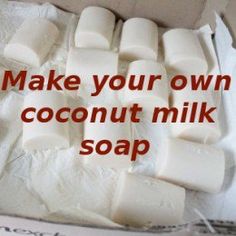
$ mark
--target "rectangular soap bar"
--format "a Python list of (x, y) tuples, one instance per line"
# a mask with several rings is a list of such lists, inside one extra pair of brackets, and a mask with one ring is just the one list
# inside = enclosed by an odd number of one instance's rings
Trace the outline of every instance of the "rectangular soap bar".
[(185, 187), (190, 189), (208, 192), (211, 193), (215, 193), (220, 191), (224, 179), (225, 163), (224, 153), (222, 150), (212, 146), (208, 145), (191, 142), (179, 139), (168, 139), (164, 144), (162, 148), (162, 153), (160, 156), (158, 175), (159, 178)]
[(116, 223), (138, 227), (147, 226), (168, 225), (172, 225), (181, 223), (184, 210), (185, 200), (185, 189), (181, 187), (153, 178), (129, 173), (122, 173), (119, 179), (115, 193), (112, 206), (112, 218)]

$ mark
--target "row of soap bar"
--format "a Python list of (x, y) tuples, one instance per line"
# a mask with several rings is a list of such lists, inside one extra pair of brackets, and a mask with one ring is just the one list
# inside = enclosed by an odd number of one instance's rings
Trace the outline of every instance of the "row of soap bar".
[[(29, 63), (40, 65), (43, 61), (56, 39), (59, 33), (57, 27), (52, 23), (44, 19), (34, 19), (23, 23), (22, 27), (19, 29), (5, 48), (5, 56), (18, 60), (25, 63)], [(118, 54), (112, 52), (99, 49), (77, 48), (71, 48), (69, 52), (66, 69), (66, 75), (79, 74), (82, 79), (82, 85), (93, 84), (92, 75), (97, 74), (101, 79), (105, 74), (114, 75), (118, 73)], [(193, 60), (194, 68), (198, 68), (196, 73), (202, 73), (203, 64), (203, 53), (199, 42), (196, 35), (192, 31), (178, 29), (167, 32), (163, 37), (166, 56), (167, 65), (178, 65), (177, 67), (182, 69), (187, 68), (194, 72), (186, 62), (192, 61), (188, 59), (193, 55)], [(135, 102), (140, 104), (144, 109), (152, 112), (154, 107), (161, 106), (168, 107), (168, 89), (165, 69), (160, 64), (146, 60), (139, 60), (131, 63), (129, 67), (128, 76), (132, 74), (140, 75), (161, 74), (164, 79), (157, 85), (153, 91), (140, 91), (136, 92), (126, 89), (123, 99), (124, 104), (128, 105)], [(114, 14), (105, 9), (97, 7), (88, 7), (82, 13), (75, 36), (75, 41), (79, 42), (81, 37), (84, 38), (91, 36), (90, 44), (86, 45), (82, 43), (75, 45), (83, 47), (93, 47), (92, 41), (101, 42), (96, 38), (103, 33), (103, 38), (112, 38), (111, 34), (114, 27), (109, 27), (115, 19)], [(215, 113), (215, 123), (199, 124), (177, 123), (176, 125), (172, 125), (174, 136), (200, 142), (208, 143), (215, 142), (219, 138), (221, 134), (218, 123), (216, 111)], [(134, 54), (139, 51), (139, 47), (148, 52), (148, 43), (144, 43), (142, 37), (138, 37), (136, 31), (146, 28), (148, 32), (141, 34), (146, 39), (153, 34), (155, 24), (145, 19), (135, 18), (127, 21), (124, 25), (123, 31), (122, 35), (132, 34), (131, 40), (123, 40), (132, 43), (138, 40), (142, 42), (138, 47), (134, 46), (130, 47)], [(199, 101), (199, 103), (208, 101), (208, 105), (214, 106), (214, 102), (211, 94), (206, 92), (194, 92), (185, 90), (183, 91), (174, 93), (173, 106), (178, 108), (182, 107), (183, 103), (187, 98), (189, 102)], [(132, 25), (131, 30), (125, 30), (126, 26)], [(146, 55), (143, 52), (139, 55)], [(185, 51), (186, 47), (190, 50)], [(150, 38), (149, 42), (153, 41)], [(135, 29), (133, 33), (132, 29)]]
[[(127, 106), (137, 103), (142, 107), (144, 112), (152, 115), (155, 107), (169, 107), (169, 88), (166, 70), (164, 66), (156, 61), (148, 60), (138, 60), (130, 63), (128, 68), (127, 77), (127, 81), (131, 75), (136, 75), (136, 81), (140, 80), (141, 76), (145, 76), (143, 87), (145, 89), (139, 90), (130, 90), (127, 82), (124, 91), (124, 95), (121, 99), (123, 104)], [(66, 68), (66, 75), (80, 74), (81, 84), (85, 86), (90, 85), (94, 87), (93, 75), (97, 75), (100, 79), (99, 83), (101, 84), (101, 80), (105, 74), (112, 75), (118, 74), (118, 54), (113, 52), (97, 49), (71, 48), (68, 56)], [(188, 122), (184, 123), (179, 120), (174, 124), (173, 122), (171, 125), (174, 136), (203, 143), (212, 143), (216, 141), (220, 138), (221, 134), (217, 115), (217, 111), (215, 111), (214, 116), (215, 123), (197, 123), (199, 122), (191, 123)], [(177, 108), (181, 113), (184, 102), (189, 102), (190, 104), (194, 102), (202, 103), (207, 102), (209, 107), (214, 107), (215, 105), (212, 93), (209, 91), (193, 91), (190, 89), (184, 89), (181, 91), (173, 91), (173, 102), (172, 106)], [(162, 79), (155, 82), (152, 90), (148, 90), (149, 79), (151, 75), (161, 75)], [(199, 108), (196, 112), (196, 118), (201, 112)], [(78, 95), (80, 95), (80, 91), (78, 91)]]
[(220, 191), (224, 180), (225, 164), (224, 154), (222, 150), (209, 146), (190, 142), (178, 139), (168, 139), (163, 145), (161, 154), (160, 154), (158, 163), (160, 166), (157, 172), (157, 179), (149, 177), (127, 173), (123, 173), (120, 177), (117, 185), (112, 204), (112, 219), (118, 223), (138, 227), (164, 225), (174, 225), (183, 223), (183, 216), (185, 205), (185, 190), (183, 187), (190, 189), (203, 191), (211, 193), (216, 193)]
[[(124, 91), (124, 95), (122, 98), (122, 102), (125, 106), (129, 106), (135, 103), (139, 103), (143, 108), (145, 112), (152, 114), (154, 107), (169, 107), (169, 100), (168, 81), (166, 71), (163, 65), (154, 61), (148, 60), (136, 60), (138, 61), (131, 62), (128, 69), (127, 78), (130, 78), (130, 75), (134, 75), (137, 77), (144, 75), (146, 79), (144, 81), (144, 88), (147, 88), (148, 79), (151, 75), (155, 75), (157, 74), (162, 76), (162, 80), (155, 83), (153, 89), (151, 90), (144, 89), (139, 91), (132, 91), (126, 86)], [(110, 51), (95, 49), (71, 48), (69, 52), (66, 68), (66, 75), (80, 74), (82, 85), (95, 85), (92, 77), (95, 73), (100, 78), (107, 74), (112, 75), (116, 75), (118, 72), (118, 54)], [(170, 128), (171, 126), (174, 137), (182, 138), (203, 143), (214, 143), (220, 138), (221, 134), (217, 115), (217, 111), (213, 113), (215, 122), (211, 123), (207, 122), (203, 123), (197, 123), (199, 122), (191, 123), (187, 122), (183, 123), (179, 122), (175, 123), (171, 123)], [(179, 111), (183, 107), (183, 103), (187, 101), (190, 103), (197, 102), (200, 104), (206, 101), (209, 107), (214, 107), (215, 103), (211, 92), (207, 91), (192, 91), (189, 89), (185, 89), (181, 91), (174, 91), (173, 93), (172, 106), (178, 108)], [(196, 117), (200, 114), (200, 110), (197, 110)]]
[[(37, 114), (29, 112), (27, 115), (27, 119), (34, 118), (33, 122), (28, 123), (26, 122), (23, 123), (23, 148), (28, 151), (64, 148), (68, 148), (70, 145), (69, 122), (63, 123), (58, 122), (54, 115), (53, 119), (48, 122), (42, 123), (37, 118)], [(129, 122), (121, 123), (113, 123), (109, 120), (104, 123), (97, 121), (93, 123), (88, 119), (84, 123), (84, 131), (83, 140), (94, 140), (96, 144), (98, 141), (106, 139), (112, 142), (113, 146), (116, 144), (117, 140), (127, 140), (131, 142), (131, 128)], [(24, 108), (34, 107), (38, 111), (42, 108), (49, 107), (55, 112), (64, 107), (68, 107), (66, 96), (62, 93), (55, 91), (34, 91), (25, 96), (24, 101)], [(88, 162), (94, 159), (93, 164), (101, 165), (119, 169), (122, 168), (128, 168), (130, 164), (130, 159), (128, 155), (113, 156), (100, 157), (94, 153), (84, 159)], [(92, 114), (92, 111), (95, 106), (92, 105), (86, 108), (88, 112), (88, 117), (90, 118)], [(105, 107), (109, 114), (111, 107), (105, 106)], [(77, 132), (82, 132), (79, 128), (80, 124), (79, 123)], [(48, 116), (47, 111), (43, 116)], [(118, 109), (120, 107), (117, 103)], [(81, 115), (80, 112), (77, 116)]]
[(154, 178), (127, 173), (122, 173), (119, 179), (114, 196), (112, 204), (112, 212), (111, 216), (114, 221), (121, 224), (138, 227), (164, 225), (174, 225), (183, 223), (183, 216), (185, 205), (185, 190), (183, 187), (196, 190), (200, 190), (212, 193), (218, 192), (223, 184), (225, 163), (224, 154), (221, 150), (211, 147), (176, 139), (169, 139), (166, 148), (162, 154), (160, 163), (161, 167), (158, 172), (158, 178)]
[[(27, 59), (31, 63), (39, 65), (43, 62), (50, 48), (53, 44), (57, 37), (58, 31), (55, 25), (44, 19), (35, 19), (30, 21), (26, 21), (13, 37), (5, 49), (5, 55), (10, 58), (19, 57), (14, 59), (27, 63)], [(92, 75), (97, 74), (99, 78), (106, 74), (113, 75), (118, 74), (118, 54), (110, 51), (92, 49), (70, 48), (66, 69), (66, 75), (79, 74), (82, 79), (82, 85), (92, 84)], [(126, 89), (123, 99), (124, 104), (128, 105), (135, 102), (140, 104), (146, 110), (152, 112), (154, 107), (161, 106), (168, 107), (168, 95), (166, 73), (164, 68), (159, 64), (149, 61), (140, 60), (132, 62), (129, 67), (128, 76), (132, 74), (140, 75), (143, 74), (148, 75), (157, 73), (162, 75), (163, 79), (153, 91), (140, 91), (136, 92)], [(203, 67), (204, 62), (201, 66), (199, 58), (203, 57), (202, 51), (196, 35), (192, 31), (180, 30), (170, 30), (164, 37), (164, 48), (166, 48), (166, 59), (171, 62), (166, 64), (181, 65), (177, 68), (190, 68), (183, 59), (184, 58), (189, 62), (189, 57), (182, 57), (185, 54), (194, 55), (194, 68), (197, 68), (198, 73), (203, 71), (197, 66)], [(89, 7), (84, 10), (80, 19), (76, 35), (83, 35), (76, 39), (78, 42), (80, 37), (86, 38), (86, 35), (93, 35), (93, 38), (97, 43), (95, 35), (108, 31), (109, 22), (108, 19), (114, 19), (111, 15), (112, 13), (105, 9), (96, 7)], [(200, 142), (208, 143), (215, 142), (221, 135), (216, 112), (215, 114), (215, 123), (199, 124), (177, 123), (176, 125), (172, 125), (174, 136)], [(209, 105), (215, 105), (211, 94), (206, 92), (194, 92), (186, 90), (174, 93), (173, 106), (180, 109), (186, 99), (190, 102), (198, 101), (199, 103), (207, 101)], [(154, 27), (141, 27), (142, 20), (147, 23), (148, 20), (137, 18), (129, 20), (137, 23), (136, 29), (145, 28), (150, 29)], [(150, 32), (143, 34), (147, 39), (153, 33)], [(187, 46), (189, 41), (191, 50), (184, 50)], [(80, 46), (87, 47), (92, 47), (92, 44), (86, 45), (81, 44)], [(131, 47), (134, 53), (139, 50), (135, 47)], [(147, 51), (148, 46), (144, 44), (143, 48)], [(91, 32), (97, 28), (97, 34)], [(183, 58), (178, 61), (178, 55)], [(136, 34), (135, 38), (141, 40)], [(179, 46), (174, 49), (174, 44)], [(96, 21), (95, 18), (102, 19)], [(136, 42), (133, 38), (131, 41)], [(187, 40), (186, 44), (183, 39)], [(152, 26), (155, 25), (152, 21)]]
[[(188, 188), (208, 192), (219, 192), (224, 176), (224, 153), (220, 150), (214, 147), (202, 144), (195, 143), (178, 139), (169, 139), (161, 149), (161, 156), (157, 157), (159, 169), (157, 171), (159, 178), (175, 183), (177, 183)], [(23, 146), (25, 150), (41, 150), (51, 148), (65, 148), (69, 147), (69, 134), (68, 123), (58, 123), (55, 118), (46, 123), (42, 123), (35, 119), (30, 123), (24, 123), (23, 128)], [(90, 140), (97, 142), (104, 139), (110, 140), (114, 145), (119, 140), (127, 140), (131, 142), (132, 139), (130, 123), (115, 123), (110, 122), (100, 123), (99, 121), (92, 123), (86, 121), (84, 125), (84, 132), (83, 139)], [(56, 111), (62, 107), (67, 107), (65, 96), (61, 93), (54, 91), (45, 91), (43, 92), (35, 92), (31, 93), (25, 97), (24, 107), (34, 107), (39, 110), (40, 108), (49, 107)], [(115, 156), (114, 152), (108, 155), (100, 156), (95, 153), (85, 157), (86, 162), (96, 165), (110, 167), (118, 169), (129, 168), (131, 164), (129, 154), (120, 156)], [(91, 117), (93, 106), (87, 108), (89, 117)], [(32, 114), (27, 118), (32, 118), (37, 115)], [(107, 108), (108, 113), (110, 108)]]
[[(56, 41), (59, 34), (58, 28), (51, 22), (45, 19), (38, 18), (34, 19), (26, 20), (17, 31), (6, 46), (4, 50), (4, 55), (8, 58), (33, 66), (37, 67), (41, 66), (44, 62), (51, 48)], [(167, 67), (177, 73), (200, 74), (206, 74), (208, 69), (207, 61), (205, 57), (198, 38), (193, 31), (184, 29), (174, 29), (165, 33), (163, 37), (163, 41), (165, 60)], [(156, 24), (150, 20), (142, 18), (133, 18), (126, 21), (123, 26), (120, 44), (120, 48), (119, 53), (122, 59), (130, 60), (132, 61), (142, 59), (157, 60), (158, 52), (158, 28)], [(75, 47), (105, 49), (110, 49), (115, 23), (115, 17), (113, 13), (106, 9), (98, 7), (88, 7), (82, 12), (75, 34)]]
[[(167, 78), (166, 71), (163, 65), (154, 61), (148, 60), (138, 60), (130, 63), (127, 76), (128, 78), (132, 75), (134, 75), (138, 78), (138, 77), (145, 76), (145, 78), (143, 86), (145, 89), (137, 91), (137, 90), (132, 91), (126, 85), (124, 92), (123, 103), (128, 106), (134, 103), (140, 103), (145, 110), (152, 112), (155, 106), (161, 106), (168, 107), (168, 82)], [(94, 84), (93, 75), (97, 75), (99, 79), (99, 84), (101, 84), (101, 79), (106, 75), (110, 75), (110, 79), (114, 75), (118, 75), (118, 54), (110, 51), (95, 49), (71, 48), (69, 52), (66, 68), (66, 74), (67, 76), (75, 74), (79, 74), (81, 79), (81, 84), (85, 86), (87, 85), (91, 85), (95, 88)], [(161, 75), (163, 79), (154, 84), (153, 90), (147, 90), (149, 81), (150, 75)], [(135, 79), (138, 81), (140, 79)]]
[[(35, 19), (30, 21), (26, 21), (13, 37), (5, 49), (5, 56), (27, 63), (27, 59), (31, 63), (39, 65), (43, 62), (50, 48), (53, 44), (57, 37), (58, 31), (55, 25), (44, 19)], [(68, 57), (66, 69), (66, 75), (77, 74), (81, 76), (83, 85), (92, 84), (92, 75), (97, 74), (99, 78), (106, 74), (114, 75), (118, 73), (118, 56), (115, 52), (91, 49), (71, 48)], [(203, 54), (196, 35), (192, 31), (180, 30), (178, 29), (170, 31), (164, 35), (164, 46), (166, 53), (167, 64), (179, 65), (178, 68), (191, 68), (191, 66), (187, 65), (185, 59), (189, 62), (189, 57), (194, 55), (194, 68), (197, 68), (198, 73), (202, 72), (203, 64), (198, 62), (203, 61)], [(147, 75), (158, 73), (163, 77), (162, 83), (155, 87), (155, 91), (144, 91), (134, 92), (127, 89), (123, 98), (125, 105), (129, 105), (130, 103), (139, 102), (143, 108), (149, 111), (153, 111), (153, 107), (160, 106), (167, 106), (168, 104), (166, 73), (162, 66), (156, 63), (145, 61), (135, 61), (130, 64), (128, 75), (133, 74), (139, 75), (143, 73)], [(85, 9), (81, 15), (76, 35), (81, 35), (75, 37), (78, 42), (80, 37), (85, 38), (89, 33), (97, 43), (96, 36), (109, 31), (110, 36), (112, 29), (108, 30), (110, 24), (108, 20), (114, 21), (114, 17), (112, 17), (112, 13), (105, 9), (97, 7), (90, 7)], [(221, 135), (218, 124), (217, 117), (215, 117), (215, 123), (201, 124), (176, 124), (173, 130), (175, 136), (201, 142), (215, 142)], [(212, 94), (205, 92), (194, 92), (185, 90), (174, 94), (174, 106), (180, 108), (186, 99), (199, 102), (210, 101), (208, 104), (213, 105)], [(125, 24), (129, 22), (136, 22), (136, 27), (130, 27), (137, 29), (144, 28), (150, 31), (154, 27), (142, 26), (142, 20), (145, 24), (149, 21), (145, 19), (136, 18), (127, 21)], [(141, 47), (147, 51), (148, 45), (144, 43)], [(147, 39), (152, 33), (150, 32), (143, 34)], [(92, 47), (92, 44), (86, 45), (82, 44), (79, 46), (88, 47)], [(134, 53), (139, 50), (132, 46), (131, 48)], [(134, 32), (133, 37), (142, 41)], [(130, 42), (135, 42), (135, 39), (131, 38)], [(96, 28), (98, 33), (92, 33)], [(189, 42), (188, 50), (184, 50), (188, 45)], [(131, 34), (133, 30), (128, 30)], [(185, 54), (189, 54), (189, 56), (183, 56)], [(155, 25), (152, 21), (152, 26)], [(126, 31), (124, 25), (124, 32)], [(208, 132), (202, 132), (203, 130)], [(144, 55), (145, 53), (139, 54)]]
[[(193, 31), (185, 29), (175, 29), (167, 32), (163, 35), (163, 43), (165, 58), (165, 62), (170, 70), (172, 70), (176, 73), (202, 74), (206, 74), (208, 69), (208, 64), (197, 35)], [(143, 18), (131, 18), (124, 23), (121, 35), (119, 53), (121, 58), (127, 60), (132, 61), (142, 59), (157, 60), (158, 54), (158, 27), (153, 21)], [(108, 10), (100, 7), (87, 7), (82, 11), (75, 35), (75, 45), (78, 47), (89, 48), (110, 49), (112, 41), (112, 36), (115, 25), (115, 15)]]
[[(90, 163), (94, 165), (118, 169), (128, 169), (130, 166), (130, 156), (127, 154), (116, 156), (114, 153), (114, 148), (118, 140), (128, 140), (132, 146), (132, 139), (130, 122), (120, 123), (114, 123), (109, 120), (107, 120), (104, 124), (99, 121), (94, 122), (90, 122), (90, 118), (94, 107), (98, 107), (98, 105), (92, 105), (86, 108), (88, 112), (88, 119), (85, 120), (83, 127), (83, 140), (93, 140), (94, 142), (93, 149), (95, 150), (95, 144), (102, 140), (109, 140), (112, 144), (112, 151), (106, 155), (98, 155), (95, 151), (84, 158), (85, 163)], [(43, 123), (38, 121), (36, 113), (27, 113), (27, 119), (34, 118), (34, 121), (29, 123), (25, 122), (23, 124), (23, 146), (24, 150), (28, 151), (52, 149), (67, 148), (70, 146), (70, 136), (68, 123), (59, 123), (54, 116), (53, 119), (48, 122)], [(55, 91), (41, 91), (39, 92), (32, 92), (25, 96), (24, 101), (24, 108), (34, 107), (38, 112), (41, 108), (50, 107), (55, 112), (64, 107), (68, 107), (66, 96), (62, 93)], [(109, 115), (111, 112), (111, 106), (106, 106), (102, 105), (107, 111)], [(78, 124), (77, 132), (81, 132), (80, 124)], [(117, 103), (118, 111), (121, 106)], [(47, 112), (45, 112), (45, 116), (48, 116)], [(79, 112), (77, 116), (82, 115)]]

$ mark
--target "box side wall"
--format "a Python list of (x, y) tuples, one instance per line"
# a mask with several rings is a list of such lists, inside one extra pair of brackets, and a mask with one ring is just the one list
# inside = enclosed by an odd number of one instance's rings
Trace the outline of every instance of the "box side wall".
[(205, 6), (201, 15), (196, 23), (195, 28), (198, 28), (206, 24), (210, 24), (211, 28), (214, 30), (216, 25), (215, 24), (215, 14), (213, 13), (217, 12), (220, 15), (224, 15), (228, 4), (230, 0), (207, 0)]
[(232, 35), (234, 42), (234, 48), (236, 48), (236, 0), (229, 0), (229, 2), (226, 8), (224, 16), (224, 21), (229, 29)]
[(169, 27), (174, 27), (193, 28), (199, 20), (204, 9), (206, 4), (207, 0), (85, 0), (32, 0), (23, 0), (29, 2), (36, 2), (40, 3), (49, 2), (61, 8), (74, 13), (80, 14), (83, 9), (87, 6), (96, 5), (108, 8), (124, 19), (132, 17), (146, 17), (151, 19), (157, 22), (160, 26)]

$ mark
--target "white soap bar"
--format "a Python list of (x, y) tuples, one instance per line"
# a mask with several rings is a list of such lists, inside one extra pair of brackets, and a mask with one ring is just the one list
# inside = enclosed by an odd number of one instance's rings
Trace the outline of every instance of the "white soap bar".
[(115, 15), (110, 11), (104, 8), (91, 6), (93, 7), (88, 7), (83, 10), (81, 14), (75, 34), (75, 43), (76, 47), (92, 48), (109, 49), (110, 49), (113, 33), (113, 32), (115, 25)]
[[(90, 119), (87, 119), (84, 124), (84, 140), (94, 140), (96, 145), (99, 141), (104, 140), (109, 140), (112, 144), (112, 149), (110, 153), (106, 155), (100, 155), (95, 152), (89, 155), (86, 155), (84, 159), (86, 163), (92, 164), (96, 166), (107, 167), (118, 169), (129, 168), (131, 163), (131, 157), (127, 154), (117, 155), (114, 153), (114, 149), (117, 144), (117, 140), (126, 140), (130, 142), (130, 145), (132, 145), (131, 140), (131, 126), (129, 122), (121, 123), (114, 123), (107, 119), (104, 124), (98, 121), (93, 123), (89, 122)], [(111, 113), (112, 107), (118, 107), (118, 112), (120, 106), (117, 104), (112, 106), (96, 105), (97, 106), (92, 105), (87, 108), (88, 112), (88, 117), (90, 118), (94, 107), (105, 107), (107, 110), (107, 116), (109, 117)], [(93, 145), (93, 149), (95, 149), (95, 145)], [(101, 117), (100, 112), (98, 117)]]
[(117, 75), (118, 71), (118, 54), (110, 51), (95, 49), (73, 48), (71, 48), (68, 56), (66, 68), (66, 76), (73, 75), (78, 75), (81, 79), (82, 85), (94, 85), (93, 75), (98, 75), (99, 81), (106, 75), (112, 76)]
[[(189, 122), (191, 115), (190, 111), (187, 115), (186, 122), (180, 122), (180, 116), (176, 123), (171, 122), (171, 127), (172, 135), (175, 137), (186, 139), (190, 141), (194, 141), (202, 143), (214, 143), (220, 139), (221, 135), (221, 131), (219, 126), (218, 115), (217, 109), (210, 113), (212, 119), (216, 122), (211, 123), (206, 120), (201, 123), (196, 119), (195, 122), (191, 123)], [(183, 107), (184, 102), (188, 102), (191, 108), (194, 102), (198, 102), (198, 108), (195, 114), (195, 118), (199, 118), (201, 111), (200, 107), (203, 102), (207, 102), (207, 108), (216, 107), (216, 104), (213, 97), (213, 93), (210, 91), (202, 91), (200, 90), (194, 91), (187, 87), (180, 91), (173, 91), (173, 107), (178, 108), (180, 112)]]
[[(168, 98), (168, 82), (166, 72), (164, 67), (160, 64), (154, 61), (148, 60), (139, 60), (133, 62), (129, 64), (128, 74), (127, 76), (129, 79), (131, 75), (135, 75), (135, 81), (134, 85), (142, 84), (140, 78), (143, 74), (145, 77), (143, 85), (143, 89), (138, 91), (129, 89), (128, 83), (126, 84), (126, 88), (124, 94), (124, 102), (127, 106), (136, 103), (140, 104), (144, 110), (148, 112), (153, 113), (154, 108), (159, 106), (162, 107), (169, 107)], [(150, 83), (150, 76), (156, 76), (161, 74), (161, 80), (156, 80), (153, 84), (152, 90), (148, 90), (148, 88), (151, 84)]]
[(163, 36), (163, 42), (165, 62), (169, 70), (171, 70), (175, 73), (190, 74), (206, 74), (208, 70), (208, 64), (203, 51), (201, 45), (197, 36), (192, 30), (184, 29), (173, 29), (166, 32)]
[(134, 60), (143, 59), (147, 59), (156, 60), (158, 52), (158, 28), (156, 24), (152, 21), (144, 18), (131, 18), (124, 23), (121, 37), (120, 48), (120, 55), (122, 59), (133, 61)]
[(25, 21), (16, 32), (6, 46), (4, 50), (4, 56), (6, 57), (34, 67), (40, 67), (44, 63), (45, 59), (49, 52), (52, 46), (55, 42), (59, 34), (57, 27), (51, 22), (46, 19), (40, 18), (36, 18), (34, 19), (30, 19)]
[[(55, 113), (53, 119), (48, 122), (43, 123), (38, 121), (37, 114), (30, 112), (27, 116), (27, 118), (34, 118), (34, 121), (30, 123), (23, 123), (23, 148), (27, 150), (40, 150), (54, 148), (65, 148), (69, 147), (68, 122), (64, 123), (58, 122), (55, 118)], [(27, 95), (24, 100), (24, 108), (35, 107), (37, 111), (41, 108), (49, 107), (55, 112), (61, 108), (66, 107), (66, 100), (65, 96), (61, 93), (54, 91), (36, 91), (38, 92), (33, 92)], [(48, 113), (46, 112), (43, 117), (47, 117)]]
[(112, 218), (116, 223), (138, 227), (146, 226), (169, 225), (181, 224), (185, 203), (185, 192), (184, 188), (153, 178), (134, 174), (123, 173), (120, 178), (114, 196), (112, 207)]
[(160, 157), (158, 174), (158, 178), (177, 184), (190, 189), (208, 192), (211, 193), (215, 193), (219, 192), (222, 186), (224, 178), (225, 166), (225, 160), (224, 153), (222, 150), (209, 145), (195, 143), (179, 139), (168, 139), (163, 146), (162, 153)]

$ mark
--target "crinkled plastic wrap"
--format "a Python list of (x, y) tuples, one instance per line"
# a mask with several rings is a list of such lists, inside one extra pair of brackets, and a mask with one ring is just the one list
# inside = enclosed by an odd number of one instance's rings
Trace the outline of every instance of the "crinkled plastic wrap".
[[(13, 90), (6, 92), (0, 91), (0, 214), (13, 214), (62, 222), (69, 221), (73, 223), (118, 227), (110, 219), (111, 202), (119, 172), (111, 169), (95, 167), (84, 164), (78, 153), (78, 149), (82, 136), (82, 128), (80, 124), (70, 124), (71, 147), (67, 149), (42, 151), (26, 153), (22, 150), (22, 123), (20, 119), (20, 114), (23, 102), (23, 97), (27, 90), (21, 93)], [(224, 91), (221, 104), (219, 92), (215, 94), (216, 103), (220, 104), (220, 120), (223, 137), (217, 145), (223, 148), (226, 154), (226, 176), (222, 191), (217, 194), (210, 194), (187, 190), (186, 203), (183, 223), (191, 223), (201, 219), (211, 228), (211, 223), (206, 219), (231, 220), (236, 220), (236, 179), (234, 175), (234, 160), (236, 151), (235, 144), (236, 128), (235, 124), (236, 100), (236, 92), (233, 88), (228, 93)], [(58, 74), (64, 74), (67, 55), (70, 46), (73, 46), (73, 37), (78, 18), (73, 14), (62, 11), (49, 4), (38, 5), (15, 2), (8, 2), (1, 5), (0, 18), (0, 64), (5, 67), (16, 72), (27, 66), (9, 61), (3, 58), (3, 48), (15, 31), (26, 18), (39, 17), (44, 17), (54, 22), (60, 30), (60, 35), (47, 60), (40, 69), (29, 69), (29, 74), (42, 74), (46, 76), (51, 68), (55, 68)], [(143, 117), (142, 122), (134, 125), (134, 138), (144, 138), (150, 140), (151, 148), (147, 156), (138, 158), (137, 163), (132, 166), (132, 172), (150, 176), (154, 176), (158, 162), (159, 148), (163, 139), (169, 136), (168, 124), (151, 124)], [(230, 57), (223, 48), (230, 44), (227, 40), (227, 32), (219, 18), (217, 18), (218, 27), (216, 33), (216, 45), (218, 50), (223, 73), (229, 73), (230, 69), (227, 60), (232, 57), (231, 66), (233, 65), (233, 55), (235, 64), (236, 53), (232, 50)], [(219, 74), (219, 68), (211, 37), (212, 33), (208, 25), (196, 31), (206, 54), (210, 67), (209, 74)], [(108, 91), (96, 99), (87, 97), (86, 104), (91, 104), (113, 98), (113, 94)], [(123, 21), (119, 21), (116, 26), (112, 47), (115, 52), (118, 47), (119, 37)], [(82, 99), (69, 98), (70, 107), (75, 107), (85, 103)], [(121, 74), (125, 74), (127, 67), (127, 63), (122, 61), (119, 70)], [(92, 87), (86, 87), (84, 93), (90, 91)], [(115, 98), (122, 97), (120, 91)], [(166, 29), (159, 29), (160, 34)]]

